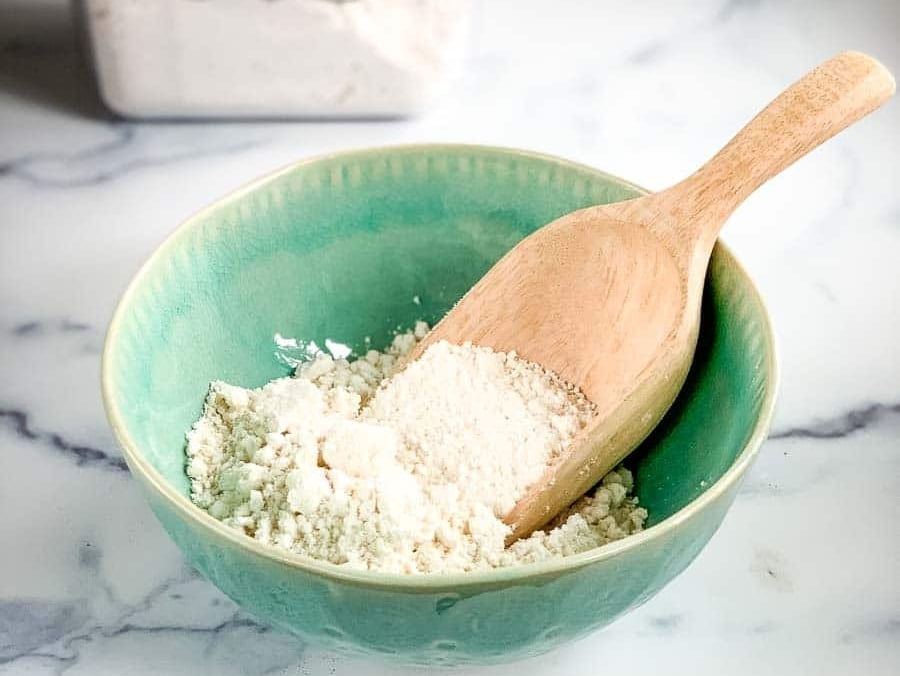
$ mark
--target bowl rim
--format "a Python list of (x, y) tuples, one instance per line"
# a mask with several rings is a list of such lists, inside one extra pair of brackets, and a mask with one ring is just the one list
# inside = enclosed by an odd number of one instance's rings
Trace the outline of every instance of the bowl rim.
[(101, 391), (105, 412), (131, 473), (177, 511), (183, 519), (211, 532), (250, 554), (330, 579), (359, 586), (423, 593), (465, 587), (520, 583), (546, 575), (559, 574), (609, 559), (654, 540), (662, 538), (711, 505), (738, 483), (752, 463), (768, 433), (771, 424), (780, 383), (780, 366), (776, 341), (770, 315), (756, 285), (744, 267), (727, 246), (718, 239), (716, 246), (744, 278), (761, 312), (767, 349), (764, 366), (768, 383), (755, 425), (742, 450), (721, 477), (696, 498), (667, 518), (633, 535), (578, 554), (510, 567), (459, 573), (424, 573), (402, 574), (349, 568), (260, 543), (218, 521), (179, 492), (145, 459), (138, 445), (129, 435), (113, 392), (111, 363), (121, 325), (137, 289), (154, 265), (194, 224), (219, 208), (286, 174), (309, 164), (382, 153), (447, 152), (487, 153), (526, 158), (572, 169), (628, 187), (646, 195), (650, 191), (634, 183), (584, 164), (549, 154), (510, 147), (476, 144), (440, 143), (415, 143), (357, 148), (321, 154), (293, 162), (250, 181), (220, 197), (182, 221), (156, 248), (140, 267), (120, 297), (107, 330), (101, 362)]

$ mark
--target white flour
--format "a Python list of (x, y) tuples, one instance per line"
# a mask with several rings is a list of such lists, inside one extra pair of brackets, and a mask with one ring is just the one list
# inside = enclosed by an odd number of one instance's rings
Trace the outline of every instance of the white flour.
[(581, 393), (537, 365), (484, 348), (437, 343), (419, 359), (393, 375), (399, 361), (429, 329), (420, 321), (414, 332), (398, 335), (386, 353), (371, 351), (354, 362), (322, 355), (300, 367), (294, 377), (279, 379), (253, 391), (218, 382), (212, 383), (204, 414), (188, 435), (188, 469), (194, 501), (216, 518), (264, 543), (350, 567), (405, 573), (466, 571), (511, 565), (581, 552), (640, 530), (647, 514), (629, 494), (634, 486), (630, 472), (623, 469), (610, 473), (591, 497), (581, 499), (546, 532), (540, 531), (506, 549), (503, 542), (510, 529), (500, 519), (591, 418), (593, 408)]

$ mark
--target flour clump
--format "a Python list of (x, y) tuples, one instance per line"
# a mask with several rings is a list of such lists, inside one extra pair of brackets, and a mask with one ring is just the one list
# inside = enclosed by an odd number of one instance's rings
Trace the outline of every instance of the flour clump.
[(400, 573), (461, 572), (514, 565), (574, 554), (640, 531), (647, 516), (633, 495), (632, 474), (622, 467), (608, 474), (592, 494), (581, 499), (546, 529), (506, 547), (504, 543), (510, 529), (501, 519), (591, 419), (594, 408), (579, 390), (537, 365), (509, 354), (467, 344), (458, 346), (442, 341), (431, 345), (418, 360), (404, 365), (404, 358), (429, 329), (420, 321), (412, 331), (397, 335), (385, 352), (372, 350), (352, 361), (321, 353), (298, 367), (294, 376), (277, 379), (258, 389), (248, 389), (212, 382), (202, 417), (188, 434), (187, 465), (192, 500), (215, 518), (263, 543), (348, 567)]

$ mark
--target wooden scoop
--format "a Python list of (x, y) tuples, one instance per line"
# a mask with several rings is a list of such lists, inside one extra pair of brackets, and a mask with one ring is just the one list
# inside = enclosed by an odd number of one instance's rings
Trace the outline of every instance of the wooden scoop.
[(416, 358), (435, 341), (467, 342), (518, 355), (553, 371), (580, 388), (596, 406), (597, 416), (565, 454), (529, 489), (504, 520), (513, 528), (509, 542), (532, 533), (577, 499), (647, 437), (673, 403), (688, 373), (697, 341), (702, 293), (708, 261), (720, 229), (737, 206), (762, 184), (814, 148), (884, 103), (894, 93), (895, 81), (883, 65), (862, 53), (846, 52), (824, 63), (782, 93), (700, 170), (668, 190), (623, 202), (586, 208), (564, 216), (541, 228), (514, 247), (475, 285), (420, 344), (412, 358)]

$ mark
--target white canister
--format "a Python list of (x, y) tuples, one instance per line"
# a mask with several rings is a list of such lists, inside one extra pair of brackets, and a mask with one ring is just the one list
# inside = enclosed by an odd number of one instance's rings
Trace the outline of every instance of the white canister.
[(80, 0), (80, 9), (90, 40), (101, 93), (108, 106), (121, 115), (137, 117), (390, 117), (410, 115), (425, 108), (443, 92), (460, 65), (471, 6), (469, 0)]

